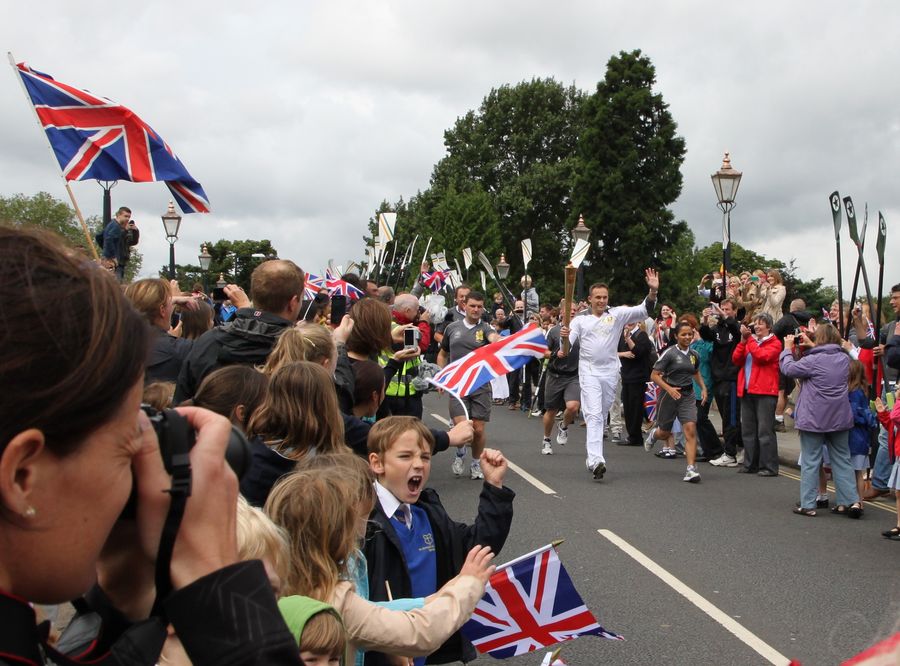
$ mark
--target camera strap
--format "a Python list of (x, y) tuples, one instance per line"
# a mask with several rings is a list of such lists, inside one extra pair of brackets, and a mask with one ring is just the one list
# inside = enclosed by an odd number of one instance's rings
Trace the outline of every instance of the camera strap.
[(190, 447), (187, 437), (174, 437), (172, 443), (171, 467), (172, 485), (168, 492), (171, 497), (171, 502), (163, 528), (156, 559), (155, 578), (156, 596), (151, 615), (165, 618), (163, 604), (172, 590), (170, 567), (175, 542), (192, 488), (190, 457)]

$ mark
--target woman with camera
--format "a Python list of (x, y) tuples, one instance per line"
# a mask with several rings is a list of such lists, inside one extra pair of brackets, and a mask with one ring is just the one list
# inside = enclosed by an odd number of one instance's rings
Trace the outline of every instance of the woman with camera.
[[(0, 395), (0, 582), (0, 661), (28, 664), (76, 664), (62, 650), (47, 644), (46, 630), (36, 626), (32, 604), (58, 604), (87, 595), (78, 602), (78, 619), (98, 618), (104, 625), (95, 642), (78, 655), (78, 662), (156, 664), (169, 622), (175, 627), (194, 663), (236, 664), (251, 663), (300, 664), (295, 644), (281, 619), (261, 563), (238, 563), (235, 530), (238, 480), (224, 460), (231, 427), (225, 418), (195, 407), (178, 410), (196, 432), (196, 443), (190, 451), (189, 495), (178, 532), (163, 535), (174, 485), (164, 466), (157, 437), (146, 415), (139, 410), (150, 331), (144, 319), (130, 306), (112, 276), (48, 235), (0, 227), (0, 379), (4, 388)], [(175, 539), (170, 553), (160, 553), (160, 571), (155, 571), (158, 545)], [(133, 491), (135, 499), (130, 519), (121, 517)]]
[[(801, 489), (800, 506), (794, 509), (795, 514), (815, 517), (819, 468), (822, 462), (822, 451), (827, 444), (836, 492), (836, 505), (831, 512), (855, 518), (861, 517), (862, 510), (850, 457), (849, 433), (855, 424), (848, 389), (850, 357), (842, 347), (842, 341), (836, 328), (828, 323), (817, 326), (812, 342), (804, 333), (798, 338), (793, 335), (786, 336), (779, 361), (781, 370), (784, 375), (801, 381), (794, 417), (801, 444)], [(804, 352), (802, 357), (794, 358), (795, 342), (803, 344)]]

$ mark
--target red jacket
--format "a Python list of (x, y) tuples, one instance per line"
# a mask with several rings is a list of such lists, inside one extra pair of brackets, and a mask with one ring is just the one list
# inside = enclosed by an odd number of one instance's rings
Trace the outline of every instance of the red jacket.
[(894, 406), (893, 410), (880, 412), (876, 414), (877, 418), (888, 434), (888, 449), (890, 453), (890, 459), (895, 460), (900, 453), (900, 437), (897, 430), (898, 424), (900, 421), (900, 400)]
[[(775, 335), (771, 335), (760, 344), (753, 335), (740, 341), (732, 353), (732, 362), (740, 368), (737, 381), (738, 396), (742, 398), (745, 393), (759, 395), (772, 395), (777, 396), (779, 391), (779, 356), (782, 349), (782, 343)], [(752, 358), (752, 365), (749, 386), (745, 392), (745, 363), (748, 353)]]

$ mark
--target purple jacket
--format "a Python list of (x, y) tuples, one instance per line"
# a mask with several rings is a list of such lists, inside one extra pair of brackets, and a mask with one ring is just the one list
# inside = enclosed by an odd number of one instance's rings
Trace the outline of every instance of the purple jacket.
[(780, 366), (783, 375), (802, 380), (795, 412), (795, 425), (798, 430), (823, 433), (850, 430), (855, 423), (848, 395), (849, 356), (838, 344), (827, 344), (807, 350), (802, 358), (796, 360), (788, 350), (781, 351)]

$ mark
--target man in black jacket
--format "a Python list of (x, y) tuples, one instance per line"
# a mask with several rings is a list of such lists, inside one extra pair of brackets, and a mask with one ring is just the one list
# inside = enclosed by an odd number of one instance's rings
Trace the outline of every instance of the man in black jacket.
[(259, 365), (264, 363), (281, 333), (296, 322), (301, 311), (305, 278), (305, 274), (294, 262), (287, 260), (270, 260), (262, 263), (254, 270), (251, 279), (252, 306), (240, 308), (229, 323), (206, 332), (194, 342), (193, 348), (183, 365), (178, 379), (175, 396), (176, 404), (193, 396), (205, 376), (219, 367), (236, 364)]
[(704, 312), (704, 318), (714, 314), (719, 316), (715, 325), (701, 324), (699, 331), (702, 338), (713, 343), (713, 349), (710, 361), (716, 404), (722, 420), (725, 453), (710, 462), (714, 466), (737, 467), (738, 450), (743, 451), (743, 444), (741, 436), (740, 408), (738, 401), (736, 382), (739, 368), (732, 363), (732, 353), (741, 339), (740, 325), (736, 318), (736, 310), (734, 302), (730, 299), (724, 299), (719, 305), (713, 305)]

